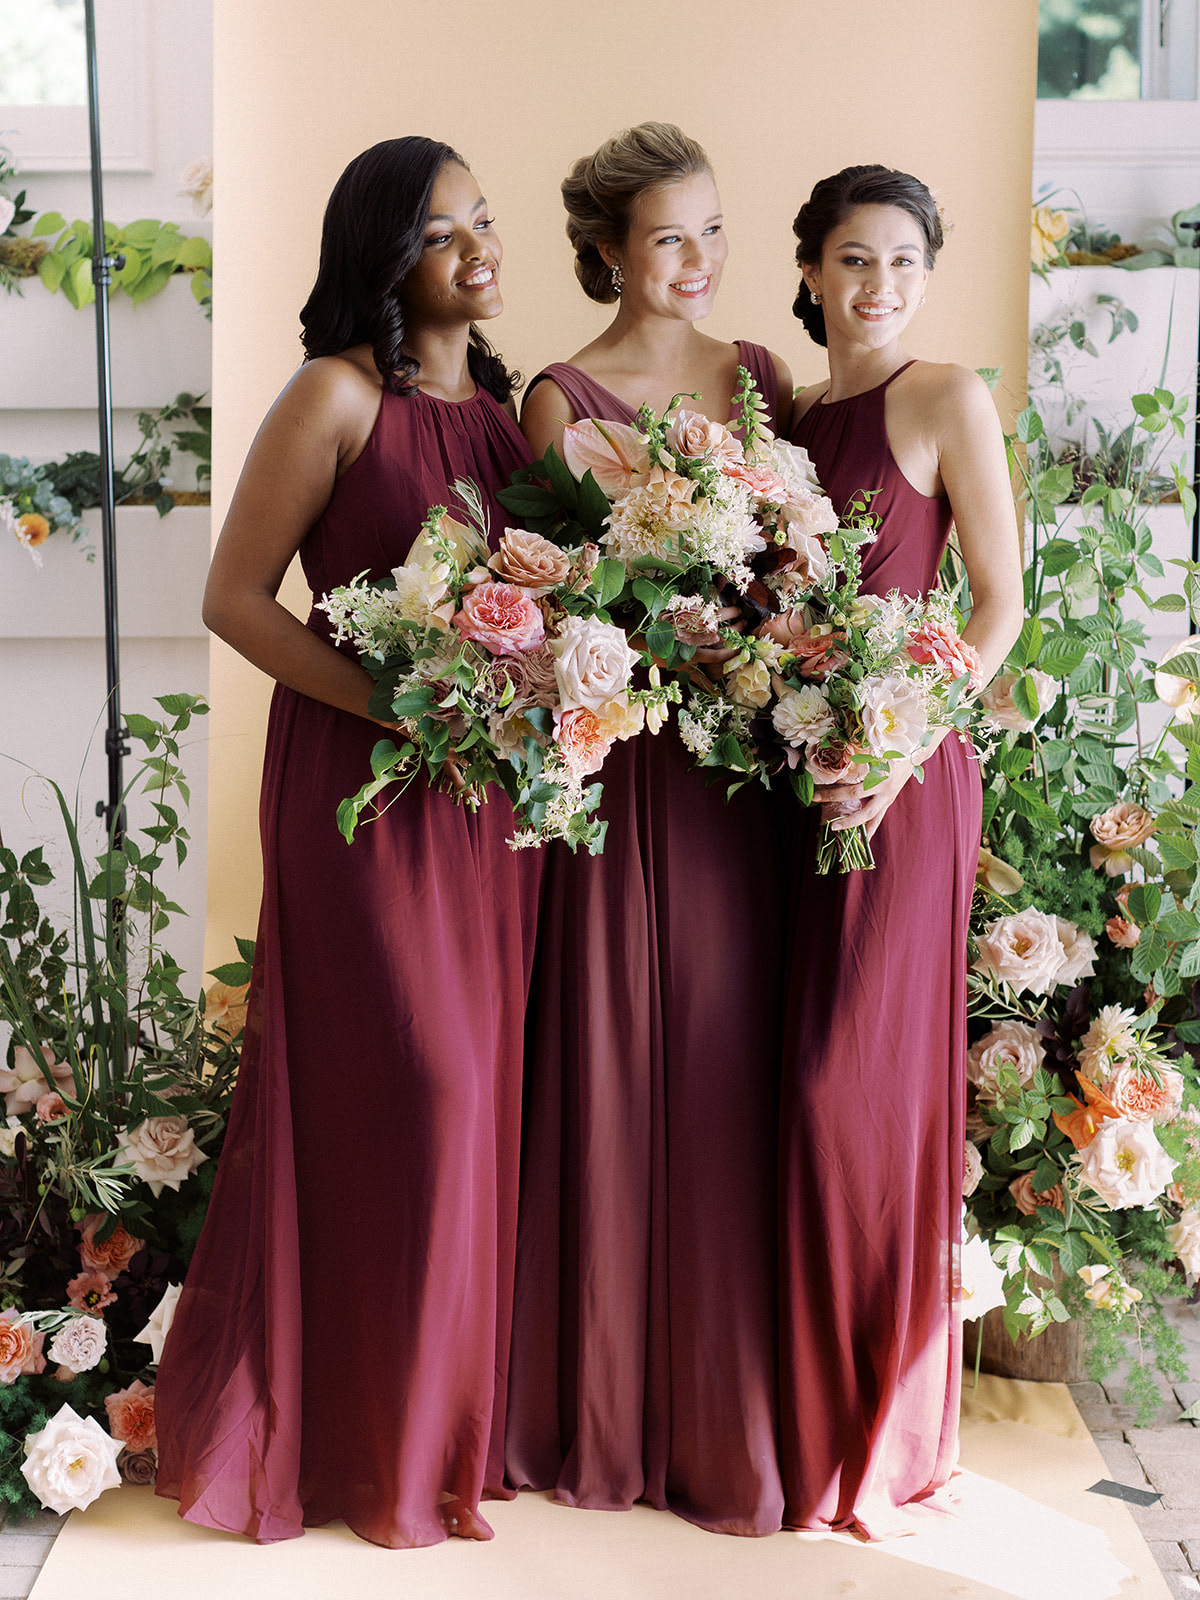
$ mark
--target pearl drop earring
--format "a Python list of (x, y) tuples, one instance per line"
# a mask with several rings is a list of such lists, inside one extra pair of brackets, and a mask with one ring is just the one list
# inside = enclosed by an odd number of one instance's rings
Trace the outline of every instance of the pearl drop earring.
[(624, 286), (624, 282), (622, 270), (618, 263), (611, 268), (611, 274), (612, 286), (615, 292), (620, 295)]

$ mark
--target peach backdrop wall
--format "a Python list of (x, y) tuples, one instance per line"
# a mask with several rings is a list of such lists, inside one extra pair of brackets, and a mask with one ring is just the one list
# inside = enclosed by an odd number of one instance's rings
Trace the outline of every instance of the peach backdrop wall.
[[(347, 160), (378, 139), (416, 131), (450, 142), (469, 159), (493, 208), (504, 245), (505, 314), (487, 332), (527, 375), (592, 338), (606, 316), (577, 289), (557, 189), (568, 163), (618, 128), (649, 118), (676, 121), (707, 147), (721, 189), (731, 249), (717, 311), (704, 327), (715, 336), (764, 341), (786, 357), (800, 383), (822, 375), (821, 356), (789, 314), (795, 286), (790, 220), (816, 179), (849, 163), (879, 161), (915, 172), (931, 184), (953, 226), (910, 343), (919, 356), (1005, 368), (999, 403), (1009, 417), (1021, 399), (1025, 359), (1037, 0), (857, 0), (762, 0), (750, 7), (709, 0), (655, 9), (641, 1), (478, 0), (343, 0), (333, 6), (297, 0), (215, 0), (215, 58), (217, 307), (214, 360), (216, 527), (256, 426), (299, 360), (297, 312), (312, 282), (324, 199)], [(233, 934), (254, 930), (261, 881), (256, 806), (269, 682), (217, 642), (213, 645), (209, 818), (209, 962), (229, 958)], [(303, 615), (308, 595), (294, 570), (283, 597)]]

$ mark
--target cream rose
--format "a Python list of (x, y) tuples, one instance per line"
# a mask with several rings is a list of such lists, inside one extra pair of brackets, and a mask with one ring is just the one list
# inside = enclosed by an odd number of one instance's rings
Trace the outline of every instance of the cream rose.
[(497, 551), (489, 559), (487, 564), (500, 580), (524, 589), (532, 594), (543, 594), (566, 581), (571, 569), (571, 558), (562, 550), (540, 535), (523, 530), (506, 529), (500, 539)]
[(1059, 984), (1075, 985), (1083, 978), (1093, 975), (1096, 952), (1095, 942), (1076, 925), (1063, 918), (1055, 917), (1058, 935), (1063, 952), (1063, 964), (1056, 979)]
[(107, 1345), (107, 1331), (104, 1321), (84, 1313), (65, 1324), (54, 1336), (48, 1350), (49, 1359), (67, 1368), (73, 1373), (79, 1373), (93, 1369), (104, 1356)]
[(1131, 870), (1134, 863), (1129, 851), (1145, 842), (1154, 831), (1155, 823), (1152, 814), (1135, 803), (1120, 801), (1090, 820), (1090, 830), (1097, 842), (1090, 850), (1089, 857), (1093, 869), (1103, 869), (1108, 876), (1119, 876)]
[(621, 694), (601, 707), (595, 714), (601, 730), (615, 741), (624, 741), (641, 732), (646, 723), (646, 707), (640, 702), (630, 703), (626, 694)]
[(1033, 993), (1048, 994), (1057, 984), (1064, 964), (1065, 954), (1055, 918), (1031, 906), (1018, 913), (996, 919), (985, 927), (978, 940), (979, 954), (973, 970), (993, 975), (1019, 994), (1027, 990)]
[[(1001, 730), (1028, 731), (1034, 727), (1036, 719), (1031, 719), (1016, 707), (1012, 695), (1013, 688), (1020, 674), (1012, 673), (1001, 673), (980, 693), (979, 702), (988, 715), (988, 720)], [(1023, 674), (1032, 680), (1035, 700), (1041, 717), (1050, 709), (1057, 695), (1057, 682), (1048, 675), (1035, 669)]]
[(58, 1514), (85, 1509), (106, 1489), (120, 1487), (121, 1480), (117, 1465), (120, 1445), (107, 1434), (93, 1418), (82, 1419), (69, 1405), (64, 1404), (44, 1428), (26, 1437), (24, 1446), (26, 1458), (21, 1470), (31, 1490), (43, 1507)]
[(910, 756), (920, 748), (928, 723), (924, 696), (919, 685), (902, 676), (890, 676), (868, 682), (861, 709), (864, 742), (871, 753), (881, 757), (891, 753), (904, 757)]
[(556, 636), (548, 642), (555, 661), (555, 673), (562, 709), (569, 710), (584, 708), (595, 711), (627, 689), (633, 667), (638, 659), (621, 628), (594, 618), (566, 616)]
[(1191, 1280), (1200, 1275), (1200, 1211), (1195, 1207), (1187, 1207), (1177, 1222), (1165, 1229), (1167, 1239)]
[(1200, 691), (1191, 680), (1162, 670), (1166, 663), (1180, 654), (1198, 654), (1198, 642), (1196, 638), (1190, 637), (1173, 644), (1164, 654), (1154, 677), (1155, 691), (1158, 699), (1169, 706), (1180, 721), (1189, 722), (1195, 717), (1200, 701)]
[(1035, 206), (1032, 215), (1031, 242), (1031, 264), (1037, 269), (1058, 258), (1061, 252), (1061, 242), (1070, 233), (1070, 221), (1065, 211), (1052, 209), (1048, 206)]
[(161, 1358), (164, 1342), (173, 1322), (182, 1287), (181, 1285), (170, 1284), (146, 1325), (135, 1337), (135, 1342), (142, 1342), (150, 1345), (152, 1353), (149, 1365), (156, 1365)]
[(1177, 1163), (1170, 1158), (1159, 1143), (1149, 1123), (1122, 1117), (1105, 1119), (1079, 1155), (1081, 1176), (1109, 1207), (1119, 1209), (1146, 1206), (1159, 1197), (1169, 1183)]
[(795, 748), (816, 744), (836, 727), (836, 717), (829, 704), (827, 693), (819, 684), (805, 685), (799, 689), (788, 688), (782, 691), (772, 710), (772, 722), (784, 741)]
[(0, 235), (4, 234), (11, 225), (15, 214), (15, 203), (6, 196), (0, 195)]
[(977, 1145), (969, 1140), (965, 1142), (964, 1163), (964, 1173), (962, 1191), (963, 1198), (968, 1198), (974, 1193), (983, 1175), (983, 1162)]
[(1029, 1087), (1044, 1058), (1044, 1046), (1036, 1030), (1020, 1020), (1006, 1018), (970, 1047), (967, 1057), (966, 1074), (981, 1101), (992, 1103), (998, 1098), (998, 1075), (1001, 1068), (1008, 1067), (1015, 1071), (1022, 1087)]
[(195, 212), (200, 216), (208, 215), (212, 209), (214, 170), (213, 156), (200, 157), (189, 164), (180, 175), (180, 195), (191, 199)]
[(192, 1130), (184, 1116), (150, 1116), (132, 1130), (123, 1130), (118, 1137), (118, 1143), (126, 1154), (137, 1176), (147, 1183), (156, 1199), (166, 1186), (177, 1191), (185, 1179), (201, 1164), (209, 1159), (206, 1153), (196, 1146)]
[(808, 527), (800, 519), (789, 519), (785, 525), (786, 545), (792, 556), (791, 563), (784, 575), (786, 582), (781, 586), (787, 593), (805, 592), (825, 582), (829, 574), (829, 561), (828, 552), (818, 530)]

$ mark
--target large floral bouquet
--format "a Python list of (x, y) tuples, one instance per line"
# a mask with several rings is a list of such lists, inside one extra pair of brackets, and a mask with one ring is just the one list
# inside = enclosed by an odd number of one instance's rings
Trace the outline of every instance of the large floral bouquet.
[(494, 554), (488, 552), (485, 512), (474, 484), (460, 479), (454, 486), (470, 520), (458, 523), (441, 506), (432, 508), (406, 560), (384, 583), (355, 582), (332, 591), (319, 603), (332, 620), (335, 642), (352, 641), (377, 683), (369, 705), (374, 716), (399, 721), (405, 741), (381, 740), (372, 753), (373, 778), (339, 808), (339, 827), (350, 841), (365, 809), (394, 781), (411, 781), (423, 766), (432, 781), (447, 773), (473, 803), (488, 784), (498, 783), (511, 798), (519, 825), (513, 847), (537, 845), (556, 838), (598, 854), (606, 825), (592, 818), (601, 788), (584, 780), (599, 771), (611, 746), (648, 726), (656, 732), (676, 691), (669, 685), (632, 686), (632, 674), (641, 654), (604, 610), (604, 575), (597, 576), (599, 550), (585, 539), (568, 550), (533, 531), (506, 529)]
[[(1070, 473), (1053, 464), (1038, 411), (1031, 406), (1019, 419), (1030, 543), (1025, 581), (1029, 617), (1004, 669), (981, 697), (997, 739), (984, 767), (984, 835), (974, 927), (968, 1181), (970, 1221), (1006, 1274), (1006, 1323), (1014, 1335), (1087, 1310), (1102, 1366), (1121, 1358), (1121, 1329), (1132, 1324), (1164, 1373), (1179, 1376), (1182, 1352), (1160, 1306), (1200, 1276), (1200, 1087), (1193, 1055), (1200, 1038), (1200, 871), (1195, 829), (1200, 815), (1200, 655), (1186, 639), (1164, 652), (1147, 634), (1152, 619), (1197, 611), (1200, 569), (1179, 561), (1184, 593), (1171, 593), (1156, 555), (1133, 466), (1120, 484), (1095, 484), (1067, 520), (1060, 508), (1073, 490)], [(1182, 406), (1166, 391), (1133, 397), (1138, 430), (1152, 438), (1182, 433)], [(1159, 1404), (1150, 1371), (1135, 1365), (1132, 1378), (1148, 1411)], [(1193, 513), (1192, 492), (1177, 464), (1172, 467), (1184, 516)], [(1147, 451), (1140, 471), (1156, 470)]]
[(120, 1481), (149, 1482), (155, 1477), (154, 1369), (206, 1208), (233, 1090), (252, 945), (239, 940), (241, 959), (215, 971), (215, 984), (197, 1000), (180, 990), (181, 969), (159, 942), (174, 907), (157, 881), (166, 853), (183, 860), (188, 840), (178, 807), (187, 790), (179, 764), (179, 736), (207, 706), (189, 695), (163, 697), (166, 720), (128, 715), (129, 732), (147, 747), (140, 769), (155, 821), (124, 838), (114, 836), (91, 866), (85, 861), (72, 809), (56, 785), (49, 785), (64, 824), (76, 909), (74, 928), (65, 932), (38, 900), (54, 875), (39, 846), (21, 858), (0, 846), (0, 1339), (0, 1500), (25, 1515), (42, 1505), (59, 1512), (81, 1506)]

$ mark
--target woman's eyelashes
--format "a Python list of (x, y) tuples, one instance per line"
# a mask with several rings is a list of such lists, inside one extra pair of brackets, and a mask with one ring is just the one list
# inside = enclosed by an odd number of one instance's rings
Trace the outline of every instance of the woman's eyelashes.
[[(432, 248), (447, 245), (453, 238), (453, 233), (441, 233), (437, 235), (427, 236), (424, 242), (425, 248)], [(496, 219), (491, 217), (481, 219), (473, 225), (473, 232), (482, 233), (490, 231), (494, 228)]]

